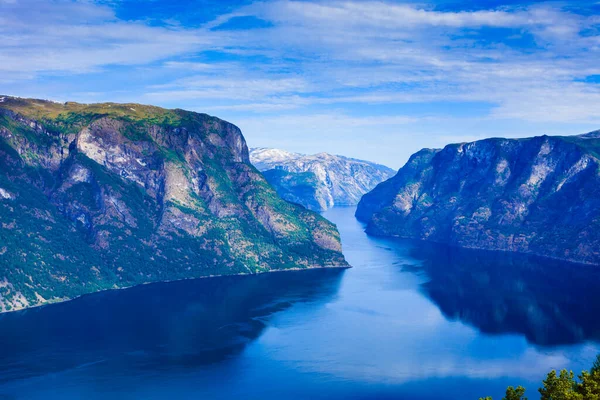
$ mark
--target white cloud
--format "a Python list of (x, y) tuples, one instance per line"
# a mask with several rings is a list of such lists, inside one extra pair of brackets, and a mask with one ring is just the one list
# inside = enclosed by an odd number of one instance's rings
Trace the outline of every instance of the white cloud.
[[(222, 50), (240, 54), (260, 54), (279, 59), (290, 59), (286, 67), (302, 78), (302, 84), (287, 91), (281, 84), (288, 80), (285, 76), (265, 70), (250, 73), (242, 68), (236, 73), (216, 74), (212, 72), (199, 77), (203, 85), (195, 87), (180, 80), (180, 90), (166, 89), (163, 94), (170, 99), (230, 99), (232, 104), (215, 106), (215, 110), (229, 110), (266, 112), (318, 104), (340, 104), (362, 102), (371, 104), (446, 101), (475, 101), (491, 103), (497, 106), (492, 116), (496, 118), (518, 118), (541, 121), (596, 121), (596, 86), (582, 83), (577, 80), (600, 71), (590, 54), (598, 54), (597, 36), (580, 33), (595, 23), (593, 17), (586, 18), (543, 4), (527, 8), (469, 12), (441, 12), (412, 5), (356, 1), (322, 2), (277, 1), (256, 3), (219, 18), (204, 27), (218, 26), (233, 17), (251, 15), (273, 22), (274, 28), (246, 32), (243, 36), (222, 34)], [(540, 47), (534, 51), (510, 46), (510, 40), (502, 40), (497, 43), (479, 43), (476, 33), (464, 31), (484, 26), (510, 28), (517, 32), (517, 38), (532, 35)], [(152, 92), (152, 96), (160, 96), (161, 92)]]
[(298, 17), (315, 25), (334, 23), (338, 25), (351, 26), (368, 26), (380, 28), (394, 29), (424, 25), (432, 26), (465, 27), (495, 26), (502, 27), (522, 26), (542, 22), (537, 19), (532, 19), (528, 13), (521, 12), (511, 13), (503, 11), (447, 12), (440, 12), (417, 8), (411, 5), (403, 4), (398, 5), (384, 2), (373, 2), (343, 1), (324, 3), (309, 3), (297, 1), (280, 1), (266, 5), (263, 16), (279, 22), (294, 23), (298, 21)]
[(87, 2), (76, 2), (32, 0), (26, 3), (0, 4), (0, 71), (11, 73), (75, 72), (79, 73), (93, 71), (108, 65), (142, 65), (176, 55), (211, 47), (211, 39), (196, 32), (179, 28), (151, 27), (139, 22), (122, 21), (117, 19), (112, 9)]
[[(488, 121), (516, 118), (520, 121), (598, 123), (597, 105), (600, 95), (598, 84), (583, 82), (586, 76), (600, 74), (598, 17), (577, 15), (552, 3), (478, 11), (446, 12), (422, 5), (366, 1), (267, 1), (250, 4), (199, 27), (186, 28), (174, 22), (160, 26), (119, 19), (112, 8), (90, 2), (30, 0), (29, 4), (0, 2), (0, 82), (38, 84), (47, 75), (99, 73), (110, 81), (110, 65), (147, 67), (152, 77), (142, 88), (119, 94), (118, 98), (217, 112), (231, 118), (260, 139), (284, 131), (300, 140), (311, 129), (329, 131), (333, 137), (383, 134), (372, 127), (385, 127), (384, 133), (406, 132), (407, 125), (419, 123), (403, 117), (370, 116), (356, 104), (373, 105), (444, 102), (473, 102), (492, 105)], [(270, 22), (272, 27), (239, 31), (213, 30), (232, 18), (241, 16), (253, 16)], [(206, 50), (229, 53), (224, 62), (201, 55)], [(491, 37), (479, 34), (483, 28), (508, 28)], [(82, 92), (102, 92), (103, 87), (86, 87)], [(294, 116), (285, 115), (278, 119), (272, 115), (293, 111)], [(436, 134), (442, 134), (447, 127), (441, 124)], [(74, 93), (72, 97), (86, 97), (81, 93)], [(433, 117), (440, 110), (431, 107)], [(96, 93), (90, 100), (103, 97)]]

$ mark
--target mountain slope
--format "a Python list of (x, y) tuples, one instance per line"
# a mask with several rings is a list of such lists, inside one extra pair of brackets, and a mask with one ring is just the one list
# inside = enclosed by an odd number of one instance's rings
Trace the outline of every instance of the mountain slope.
[(522, 252), (585, 263), (600, 264), (600, 132), (593, 132), (585, 135), (570, 137), (550, 137), (546, 136), (515, 140), (503, 139), (490, 139), (469, 143), (448, 145), (442, 150), (425, 149), (415, 154), (395, 177), (381, 184), (363, 197), (358, 206), (356, 216), (369, 224), (366, 232), (377, 235), (415, 238), (447, 243), (462, 247)]
[(277, 149), (257, 148), (250, 151), (250, 160), (258, 169), (262, 171), (267, 179), (284, 199), (304, 206), (312, 210), (323, 211), (335, 205), (356, 205), (363, 194), (369, 191), (379, 183), (394, 175), (395, 171), (387, 167), (366, 161), (322, 153), (314, 155), (305, 155)]
[(147, 282), (226, 274), (255, 273), (277, 269), (346, 266), (335, 226), (316, 214), (282, 200), (249, 162), (248, 150), (241, 132), (234, 125), (204, 114), (133, 104), (64, 104), (4, 96), (0, 101), (0, 311), (13, 310), (60, 300), (103, 289), (125, 287)]

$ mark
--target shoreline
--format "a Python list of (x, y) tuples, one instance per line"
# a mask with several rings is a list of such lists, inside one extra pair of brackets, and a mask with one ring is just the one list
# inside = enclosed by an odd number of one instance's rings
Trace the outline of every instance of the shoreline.
[(0, 312), (0, 320), (4, 314), (23, 312), (30, 310), (39, 309), (45, 307), (65, 303), (76, 300), (82, 297), (110, 291), (125, 290), (147, 285), (167, 283), (180, 282), (192, 280), (229, 277), (244, 276), (256, 276), (273, 273), (297, 272), (302, 271), (331, 270), (344, 270), (352, 268), (352, 266), (348, 264), (344, 265), (339, 265), (323, 266), (302, 268), (298, 267), (285, 269), (279, 269), (255, 272), (254, 273), (244, 272), (231, 274), (209, 275), (194, 277), (166, 280), (160, 280), (148, 282), (144, 282), (128, 286), (113, 288), (102, 289), (73, 297), (55, 301), (50, 301), (42, 304), (38, 304), (18, 309), (4, 311)]
[[(457, 245), (445, 242), (438, 241), (414, 237), (398, 235), (382, 235), (369, 232), (365, 229), (364, 231), (367, 236), (384, 239), (393, 239), (412, 240), (418, 242), (430, 243), (449, 247), (459, 249), (479, 251), (496, 252), (507, 254), (536, 257), (541, 259), (559, 261), (569, 264), (573, 264), (582, 266), (600, 268), (600, 263), (587, 262), (583, 261), (578, 261), (566, 258), (544, 255), (533, 252), (527, 252), (477, 247), (470, 247)], [(366, 225), (363, 221), (359, 220), (362, 223)]]

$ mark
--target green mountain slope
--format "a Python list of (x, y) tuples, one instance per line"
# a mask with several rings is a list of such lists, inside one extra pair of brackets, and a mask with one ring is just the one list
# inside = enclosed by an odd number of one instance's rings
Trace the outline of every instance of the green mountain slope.
[(7, 311), (63, 300), (102, 289), (125, 287), (148, 282), (228, 274), (255, 273), (278, 269), (348, 266), (342, 256), (339, 235), (335, 226), (316, 214), (282, 200), (249, 161), (246, 143), (239, 129), (233, 125), (208, 115), (135, 104), (64, 104), (4, 96), (0, 101), (0, 311)]

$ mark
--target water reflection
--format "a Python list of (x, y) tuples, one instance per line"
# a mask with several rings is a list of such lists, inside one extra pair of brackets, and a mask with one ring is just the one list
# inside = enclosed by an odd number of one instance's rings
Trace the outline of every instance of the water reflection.
[(412, 248), (410, 255), (424, 262), (413, 271), (423, 270), (429, 280), (422, 285), (423, 292), (433, 300), (447, 318), (469, 324), (486, 333), (522, 333), (531, 343), (544, 346), (579, 343), (590, 340), (600, 341), (600, 297), (598, 293), (600, 286), (600, 271), (596, 268), (526, 255), (461, 249), (432, 244), (420, 243)]
[[(339, 226), (346, 258), (354, 268), (346, 271), (310, 271), (259, 276), (225, 278), (154, 285), (89, 296), (72, 302), (0, 317), (0, 399), (22, 400), (186, 399), (373, 399), (475, 399), (487, 394), (501, 399), (507, 385), (525, 385), (530, 399), (537, 399), (535, 390), (549, 370), (565, 368), (577, 371), (588, 368), (597, 354), (600, 276), (597, 269), (500, 253), (464, 251), (422, 243), (365, 236), (362, 225), (354, 219), (354, 209), (333, 209), (325, 215)], [(553, 344), (576, 343), (565, 347)]]
[(0, 315), (0, 382), (100, 363), (119, 364), (118, 369), (127, 370), (132, 368), (153, 370), (174, 367), (184, 367), (215, 362), (239, 353), (250, 342), (260, 336), (272, 315), (299, 302), (325, 301), (336, 293), (343, 270), (317, 270), (246, 276), (228, 277), (148, 285), (120, 291), (112, 291), (85, 296), (72, 302), (19, 312)]

